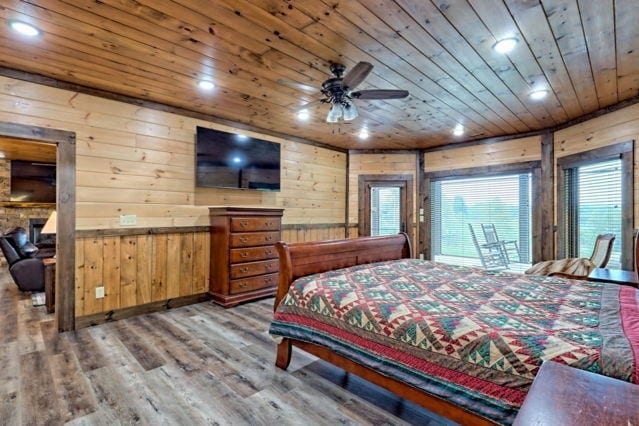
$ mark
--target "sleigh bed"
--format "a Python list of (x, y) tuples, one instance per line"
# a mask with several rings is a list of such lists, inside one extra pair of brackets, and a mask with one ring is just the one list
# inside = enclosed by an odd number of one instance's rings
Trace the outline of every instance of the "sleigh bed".
[(292, 345), (362, 377), (449, 419), (465, 424), (511, 424), (542, 362), (550, 360), (631, 382), (638, 383), (639, 334), (638, 293), (633, 287), (549, 277), (517, 275), (411, 259), (409, 241), (405, 233), (394, 236), (361, 238), (321, 242), (276, 245), (280, 258), (280, 280), (270, 333), (280, 340), (277, 351), (276, 366), (287, 369)]

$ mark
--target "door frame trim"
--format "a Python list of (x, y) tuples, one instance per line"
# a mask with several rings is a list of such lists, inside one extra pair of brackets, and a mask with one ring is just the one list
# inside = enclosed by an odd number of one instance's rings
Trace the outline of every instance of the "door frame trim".
[(409, 236), (412, 246), (415, 247), (414, 222), (415, 207), (414, 204), (414, 177), (410, 174), (366, 174), (358, 176), (358, 236), (364, 236), (366, 232), (366, 226), (367, 221), (365, 217), (366, 207), (366, 185), (372, 182), (402, 182), (406, 187), (406, 229), (405, 231)]
[(56, 237), (55, 320), (58, 331), (69, 331), (75, 328), (75, 260), (76, 166), (76, 134), (73, 132), (7, 122), (0, 122), (0, 136), (19, 139), (25, 142), (47, 143), (56, 144), (56, 182), (64, 182), (64, 185), (56, 185), (57, 232)]

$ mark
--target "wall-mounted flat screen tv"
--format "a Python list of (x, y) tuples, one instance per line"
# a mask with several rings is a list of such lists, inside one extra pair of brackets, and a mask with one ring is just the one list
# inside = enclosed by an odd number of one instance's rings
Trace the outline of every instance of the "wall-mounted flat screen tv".
[(280, 191), (280, 144), (250, 137), (244, 135), (229, 133), (201, 127), (197, 127), (196, 144), (196, 186), (201, 187), (236, 188), (269, 191)]
[(56, 203), (56, 164), (11, 160), (11, 188), (10, 201), (16, 202), (37, 203)]

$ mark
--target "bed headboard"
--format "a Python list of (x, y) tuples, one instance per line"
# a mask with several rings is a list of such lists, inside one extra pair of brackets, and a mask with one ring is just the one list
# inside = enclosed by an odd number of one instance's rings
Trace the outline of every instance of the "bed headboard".
[(377, 237), (363, 237), (348, 239), (288, 244), (284, 242), (275, 243), (278, 252), (280, 261), (279, 285), (275, 303), (275, 307), (286, 294), (291, 283), (298, 278), (308, 275), (352, 266), (356, 265), (411, 257), (410, 241), (406, 233), (396, 235)]

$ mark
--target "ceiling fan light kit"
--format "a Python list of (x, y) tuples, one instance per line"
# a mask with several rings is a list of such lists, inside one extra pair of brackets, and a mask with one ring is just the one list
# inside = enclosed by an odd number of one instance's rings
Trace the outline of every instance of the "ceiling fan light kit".
[(401, 99), (408, 96), (409, 92), (405, 90), (383, 89), (362, 90), (355, 92), (351, 91), (362, 82), (373, 69), (373, 65), (367, 62), (358, 62), (345, 76), (346, 67), (342, 64), (333, 63), (329, 68), (334, 77), (330, 78), (323, 82), (320, 90), (324, 98), (314, 101), (300, 107), (295, 110), (298, 115), (303, 111), (315, 106), (322, 104), (331, 104), (331, 107), (326, 117), (326, 122), (331, 123), (339, 123), (340, 120), (347, 121), (351, 121), (358, 117), (358, 110), (353, 100), (356, 99), (379, 100), (386, 99)]

